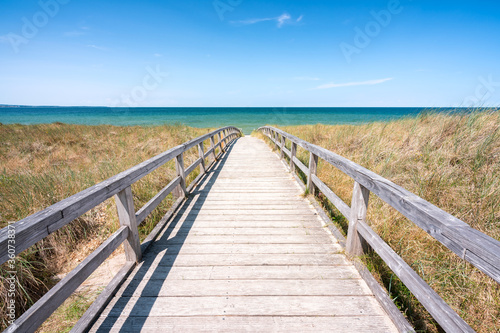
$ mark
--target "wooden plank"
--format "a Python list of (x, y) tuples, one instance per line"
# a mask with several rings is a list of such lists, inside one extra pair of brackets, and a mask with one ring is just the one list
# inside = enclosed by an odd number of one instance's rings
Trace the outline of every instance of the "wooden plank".
[(120, 225), (128, 228), (129, 230), (127, 239), (124, 245), (125, 256), (127, 261), (140, 262), (142, 255), (140, 244), (138, 228), (135, 212), (131, 187), (130, 186), (120, 192), (115, 196), (115, 200), (119, 219)]
[(203, 160), (200, 158), (193, 162), (189, 167), (185, 169), (185, 176), (187, 177), (190, 173), (194, 171), (199, 164), (200, 166)]
[(146, 280), (131, 280), (130, 283), (123, 287), (121, 291), (121, 297), (185, 297), (194, 296), (198, 297), (209, 296), (316, 296), (371, 296), (373, 292), (360, 280), (345, 280), (340, 283), (332, 283), (332, 280), (261, 280), (257, 283), (253, 280), (179, 280), (174, 283), (165, 280), (158, 276), (157, 278)]
[(139, 210), (136, 214), (137, 225), (138, 224), (142, 223), (151, 212), (172, 192), (174, 188), (180, 184), (181, 178), (180, 176), (177, 176), (154, 197)]
[(317, 171), (318, 160), (318, 156), (317, 156), (312, 153), (310, 153), (309, 162), (309, 166), (308, 170), (309, 170), (307, 181), (307, 190), (308, 188), (310, 194), (315, 195), (316, 191), (316, 189), (312, 180), (312, 175), (315, 175)]
[(274, 266), (270, 265), (266, 266), (259, 265), (253, 266), (206, 266), (194, 267), (150, 266), (142, 263), (130, 278), (138, 280), (149, 279), (160, 276), (166, 281), (170, 281), (175, 284), (177, 280), (250, 280), (266, 280), (285, 280), (294, 279), (317, 280), (330, 280), (332, 284), (339, 283), (343, 282), (334, 280), (355, 279), (361, 279), (356, 270), (352, 265), (330, 266)]
[[(375, 299), (371, 297), (343, 296), (256, 296), (252, 297), (236, 296), (227, 296), (223, 297), (140, 297), (120, 297), (114, 307), (106, 309), (102, 314), (112, 316), (123, 315), (131, 317), (158, 316), (212, 316), (216, 315), (235, 316), (241, 315), (250, 316), (263, 316), (271, 314), (278, 316), (291, 316), (295, 315), (310, 316), (362, 316), (368, 313), (373, 314), (372, 308), (378, 308)], [(375, 315), (384, 315), (380, 309)]]
[(209, 227), (202, 228), (194, 227), (187, 225), (183, 225), (181, 226), (171, 227), (166, 230), (177, 236), (183, 235), (184, 236), (190, 235), (188, 236), (229, 235), (298, 235), (296, 236), (305, 235), (315, 236), (318, 235), (325, 235), (326, 231), (322, 228), (315, 227), (311, 228), (306, 228), (302, 227), (298, 228), (283, 228), (285, 227), (269, 228), (244, 227), (234, 228), (207, 228)]
[(178, 332), (225, 332), (229, 333), (238, 332), (335, 332), (353, 332), (362, 333), (385, 332), (396, 332), (385, 316), (354, 316), (350, 317), (330, 316), (319, 317), (315, 316), (266, 316), (256, 317), (242, 316), (198, 317), (194, 316), (186, 317), (151, 317), (131, 318), (123, 317), (110, 317), (110, 319), (101, 318), (98, 324), (101, 327), (90, 332), (109, 332), (113, 333), (124, 332), (158, 332), (159, 329), (167, 331)]
[(442, 328), (450, 332), (474, 332), (470, 326), (455, 312), (449, 306), (419, 275), (376, 234), (367, 224), (362, 221), (358, 221), (358, 229), (362, 236), (380, 256), (384, 261), (412, 293), (429, 312)]
[(359, 262), (354, 261), (353, 263), (363, 279), (365, 281), (372, 292), (385, 311), (389, 316), (397, 328), (399, 332), (415, 332), (414, 329), (396, 306), (385, 290), (378, 282), (364, 265)]
[(296, 166), (294, 162), (294, 158), (296, 158), (297, 145), (295, 142), (291, 142), (291, 146), (290, 163), (290, 171), (293, 173), (295, 173), (295, 168)]
[(87, 332), (90, 327), (97, 319), (111, 299), (116, 293), (124, 281), (130, 273), (135, 266), (135, 262), (126, 262), (124, 266), (120, 270), (113, 278), (110, 282), (91, 305), (84, 314), (70, 331), (72, 333), (80, 333)]
[(333, 244), (260, 244), (257, 246), (254, 244), (205, 244), (202, 246), (198, 246), (198, 244), (177, 244), (166, 247), (160, 242), (156, 244), (152, 245), (148, 251), (150, 253), (156, 253), (165, 252), (169, 254), (255, 254), (336, 254), (342, 251), (340, 245), (332, 243)]
[(176, 157), (175, 162), (177, 174), (181, 179), (179, 186), (174, 190), (174, 196), (179, 197), (185, 197), (187, 196), (186, 183), (186, 174), (184, 166), (183, 152), (177, 156)]
[(351, 208), (339, 197), (320, 180), (316, 175), (312, 175), (312, 180), (313, 182), (318, 188), (336, 208), (348, 219), (350, 218), (351, 212)]
[(199, 157), (201, 161), (200, 168), (200, 174), (204, 174), (206, 172), (205, 159), (204, 148), (203, 141), (199, 143), (198, 147), (199, 153)]
[(144, 262), (151, 265), (172, 266), (194, 266), (198, 267), (203, 266), (244, 266), (267, 265), (274, 265), (272, 266), (282, 265), (286, 266), (293, 265), (333, 266), (342, 265), (347, 265), (349, 264), (344, 255), (323, 253), (321, 254), (281, 254), (278, 256), (271, 256), (267, 254), (241, 254), (235, 253), (222, 256), (219, 254), (185, 254), (181, 256), (172, 255), (168, 254), (159, 254), (145, 255)]
[(34, 332), (93, 272), (127, 237), (129, 233), (129, 227), (123, 226), (109, 238), (96, 250), (52, 288), (31, 307), (18, 318), (12, 325), (7, 328), (5, 332)]
[(370, 192), (363, 186), (355, 181), (352, 195), (351, 212), (349, 219), (348, 234), (347, 236), (346, 247), (347, 254), (358, 256), (363, 255), (366, 249), (366, 245), (364, 240), (358, 232), (357, 229), (358, 223), (365, 223), (369, 199)]

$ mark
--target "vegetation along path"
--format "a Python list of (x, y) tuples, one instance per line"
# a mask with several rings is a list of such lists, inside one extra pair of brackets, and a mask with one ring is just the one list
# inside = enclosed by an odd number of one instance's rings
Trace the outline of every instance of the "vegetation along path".
[(155, 331), (160, 328), (180, 331), (277, 331), (321, 331), (390, 332), (396, 329), (352, 263), (346, 259), (341, 247), (324, 226), (315, 209), (302, 195), (302, 191), (280, 160), (262, 140), (244, 136), (228, 147), (228, 152), (203, 178), (166, 228), (143, 256), (143, 260), (131, 274), (94, 325), (91, 332), (126, 331)]

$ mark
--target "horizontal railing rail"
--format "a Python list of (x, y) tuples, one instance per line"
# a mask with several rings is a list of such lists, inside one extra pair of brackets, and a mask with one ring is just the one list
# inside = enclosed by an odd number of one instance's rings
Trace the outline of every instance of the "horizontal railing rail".
[[(157, 206), (172, 192), (179, 198), (176, 205), (178, 207), (188, 192), (186, 185), (186, 177), (200, 165), (200, 176), (192, 182), (197, 182), (206, 171), (205, 158), (211, 156), (215, 162), (217, 160), (216, 149), (220, 149), (219, 157), (231, 142), (242, 134), (241, 130), (235, 127), (223, 127), (170, 149), (121, 173), (61, 201), (43, 210), (14, 223), (10, 228), (6, 227), (0, 230), (0, 264), (4, 263), (54, 232), (63, 227), (114, 195), (121, 227), (113, 234), (97, 249), (52, 288), (12, 324), (5, 332), (34, 332), (99, 266), (115, 250), (123, 243), (125, 248), (126, 264), (111, 283), (109, 288), (103, 292), (91, 307), (93, 313), (77, 324), (72, 332), (84, 331), (105, 305), (113, 292), (142, 256), (138, 227)], [(176, 164), (177, 176), (154, 197), (136, 212), (134, 206), (131, 186), (136, 182), (171, 160), (175, 160)], [(198, 145), (199, 158), (191, 165), (184, 169), (183, 153)], [(15, 230), (15, 253), (9, 250), (9, 230)], [(210, 149), (205, 152), (203, 142), (210, 139)], [(150, 242), (152, 237), (148, 237), (146, 241)]]
[[(464, 260), (470, 263), (500, 284), (500, 242), (472, 228), (464, 222), (405, 189), (361, 166), (324, 148), (310, 143), (279, 129), (269, 126), (265, 126), (257, 129), (262, 132), (274, 143), (281, 157), (288, 156), (290, 163), (289, 169), (294, 173), (297, 167), (307, 178), (307, 188), (313, 196), (318, 189), (349, 221), (346, 250), (350, 254), (355, 256), (364, 254), (367, 243), (381, 257), (441, 326), (447, 331), (453, 332), (462, 331), (468, 332), (473, 331), (470, 327), (423, 279), (370, 228), (366, 222), (369, 194), (373, 193), (402, 214)], [(355, 181), (350, 207), (327, 186), (316, 174), (318, 157), (330, 164), (349, 176)], [(309, 166), (304, 165), (296, 156), (297, 145), (309, 152)], [(291, 143), (291, 150), (286, 148), (286, 139)]]

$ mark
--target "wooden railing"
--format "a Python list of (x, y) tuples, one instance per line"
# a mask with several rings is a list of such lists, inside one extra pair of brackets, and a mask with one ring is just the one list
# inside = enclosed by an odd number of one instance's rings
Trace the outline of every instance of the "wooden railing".
[[(15, 231), (15, 255), (20, 253), (114, 195), (121, 227), (81, 263), (51, 289), (11, 325), (5, 332), (33, 332), (65, 301), (120, 244), (124, 243), (125, 254), (127, 262), (73, 329), (72, 332), (84, 331), (92, 323), (134, 266), (141, 260), (142, 253), (154, 239), (170, 215), (182, 202), (190, 190), (206, 171), (205, 158), (211, 157), (217, 161), (216, 149), (220, 148), (220, 156), (228, 144), (241, 135), (241, 131), (234, 127), (224, 127), (175, 147), (132, 168), (106, 180), (15, 223), (10, 229)], [(175, 158), (177, 176), (136, 213), (134, 206), (131, 185), (161, 166)], [(179, 198), (172, 208), (141, 245), (139, 239), (138, 226), (172, 191)], [(0, 264), (6, 263), (12, 253), (9, 246), (9, 228), (0, 229)], [(184, 168), (183, 154), (188, 150), (198, 146), (199, 157), (190, 167)], [(200, 175), (186, 189), (186, 178), (199, 164), (201, 169)], [(205, 152), (203, 142), (210, 139), (210, 148)]]
[[(370, 192), (376, 195), (463, 259), (469, 262), (500, 284), (500, 242), (472, 228), (467, 224), (401, 187), (365, 168), (328, 150), (300, 139), (277, 128), (266, 126), (259, 128), (276, 146), (283, 160), (285, 153), (289, 158), (291, 171), (295, 172), (297, 166), (307, 178), (307, 188), (313, 196), (318, 190), (349, 220), (346, 250), (351, 256), (363, 255), (367, 243), (376, 252), (429, 312), (442, 328), (449, 332), (473, 332), (472, 328), (395, 252), (367, 225), (366, 216)], [(350, 208), (324, 183), (316, 176), (318, 157), (351, 177), (355, 181)], [(296, 156), (297, 145), (309, 152), (309, 167), (305, 166)], [(291, 149), (286, 149), (286, 140), (290, 141)]]

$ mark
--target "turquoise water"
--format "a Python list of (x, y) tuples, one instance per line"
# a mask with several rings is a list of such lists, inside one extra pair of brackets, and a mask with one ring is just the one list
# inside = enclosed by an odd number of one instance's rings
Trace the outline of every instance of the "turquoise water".
[[(414, 116), (427, 109), (423, 108), (118, 108), (96, 107), (6, 107), (0, 109), (0, 122), (6, 124), (18, 123), (23, 124), (34, 124), (60, 122), (64, 123), (89, 125), (108, 124), (121, 126), (140, 125), (183, 124), (195, 127), (219, 127), (231, 125), (242, 128), (245, 134), (249, 134), (253, 130), (266, 124), (275, 125), (332, 124), (356, 124), (377, 121), (386, 121), (408, 116)], [(437, 111), (451, 111), (451, 109), (437, 109)]]

